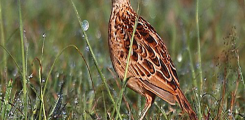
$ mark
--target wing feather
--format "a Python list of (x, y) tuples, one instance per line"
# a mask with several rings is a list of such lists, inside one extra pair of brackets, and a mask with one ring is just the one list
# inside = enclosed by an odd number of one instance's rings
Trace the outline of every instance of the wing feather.
[[(147, 89), (156, 94), (160, 97), (163, 98), (158, 94), (163, 94), (169, 96), (171, 96), (167, 94), (170, 93), (175, 94), (175, 89), (180, 86), (179, 85), (176, 70), (171, 60), (170, 55), (169, 55), (166, 47), (163, 41), (158, 35), (151, 25), (142, 18), (140, 16), (139, 21), (136, 30), (134, 40), (134, 48), (131, 56), (131, 60), (133, 60), (130, 65), (130, 70), (131, 68), (139, 79), (140, 77)], [(126, 32), (129, 39), (130, 39), (133, 32), (133, 29), (128, 29)], [(126, 48), (130, 48), (128, 43)], [(165, 100), (167, 101), (171, 103), (171, 100)], [(133, 22), (131, 25), (134, 26)]]

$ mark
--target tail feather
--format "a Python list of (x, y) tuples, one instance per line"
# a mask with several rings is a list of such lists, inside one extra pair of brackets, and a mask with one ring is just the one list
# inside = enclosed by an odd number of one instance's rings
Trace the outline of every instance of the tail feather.
[(176, 93), (177, 91), (176, 100), (179, 104), (182, 109), (183, 110), (187, 113), (188, 113), (189, 116), (191, 120), (198, 120), (198, 119), (195, 112), (192, 110), (191, 106), (186, 98), (180, 89), (178, 89), (177, 88)]

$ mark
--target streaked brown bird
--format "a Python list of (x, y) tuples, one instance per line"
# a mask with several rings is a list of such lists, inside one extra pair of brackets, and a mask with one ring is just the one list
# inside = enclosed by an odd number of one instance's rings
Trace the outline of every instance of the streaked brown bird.
[[(166, 101), (173, 106), (177, 100), (177, 102), (183, 110), (189, 114), (190, 119), (195, 120), (197, 119), (195, 112), (192, 110), (191, 106), (183, 93), (180, 89), (179, 80), (177, 75), (175, 66), (174, 66), (163, 40), (160, 37), (152, 26), (145, 20), (137, 15), (130, 5), (130, 0), (112, 0), (112, 9), (110, 18), (109, 23), (109, 36), (108, 40), (111, 60), (114, 68), (120, 79), (123, 79), (127, 60), (127, 55), (130, 54), (130, 59), (128, 71), (128, 75), (130, 78), (127, 83), (127, 86), (136, 92), (140, 94), (146, 98), (146, 102), (140, 118), (142, 120), (151, 106), (154, 101), (155, 97), (157, 96)], [(135, 35), (133, 41), (132, 52), (129, 54), (130, 40), (132, 36), (135, 23), (137, 16), (138, 18), (138, 23), (136, 28)]]

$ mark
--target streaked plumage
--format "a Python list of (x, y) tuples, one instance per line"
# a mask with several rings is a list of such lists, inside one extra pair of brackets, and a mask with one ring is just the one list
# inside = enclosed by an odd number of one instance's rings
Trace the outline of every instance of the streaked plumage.
[[(146, 113), (154, 101), (156, 95), (157, 96), (166, 101), (173, 106), (177, 100), (182, 109), (189, 114), (190, 118), (194, 120), (197, 119), (195, 112), (192, 109), (189, 103), (180, 89), (179, 81), (177, 76), (176, 69), (174, 66), (163, 40), (160, 37), (151, 25), (141, 17), (139, 17), (134, 39), (133, 44), (133, 49), (131, 53), (130, 62), (129, 64), (128, 75), (130, 78), (127, 84), (127, 86), (143, 96), (146, 97), (146, 102), (145, 107), (142, 112), (141, 119), (143, 119)], [(126, 64), (126, 60), (128, 53), (130, 44), (130, 40), (133, 33), (133, 29), (137, 15), (131, 6), (129, 0), (112, 0), (112, 9), (109, 24), (109, 37), (108, 44), (109, 42), (110, 55), (114, 68), (118, 75), (120, 79), (123, 79), (125, 71)]]

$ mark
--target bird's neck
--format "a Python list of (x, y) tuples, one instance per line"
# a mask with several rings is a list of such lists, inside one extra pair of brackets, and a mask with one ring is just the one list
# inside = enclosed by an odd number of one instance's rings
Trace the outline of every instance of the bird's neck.
[(112, 0), (112, 5), (130, 5), (130, 0)]
[(120, 17), (125, 17), (126, 14), (127, 16), (126, 12), (127, 10), (128, 12), (127, 11), (128, 15), (129, 13), (133, 14), (135, 13), (133, 9), (130, 4), (130, 0), (112, 0), (112, 4), (111, 17), (109, 18), (113, 19), (115, 16)]

